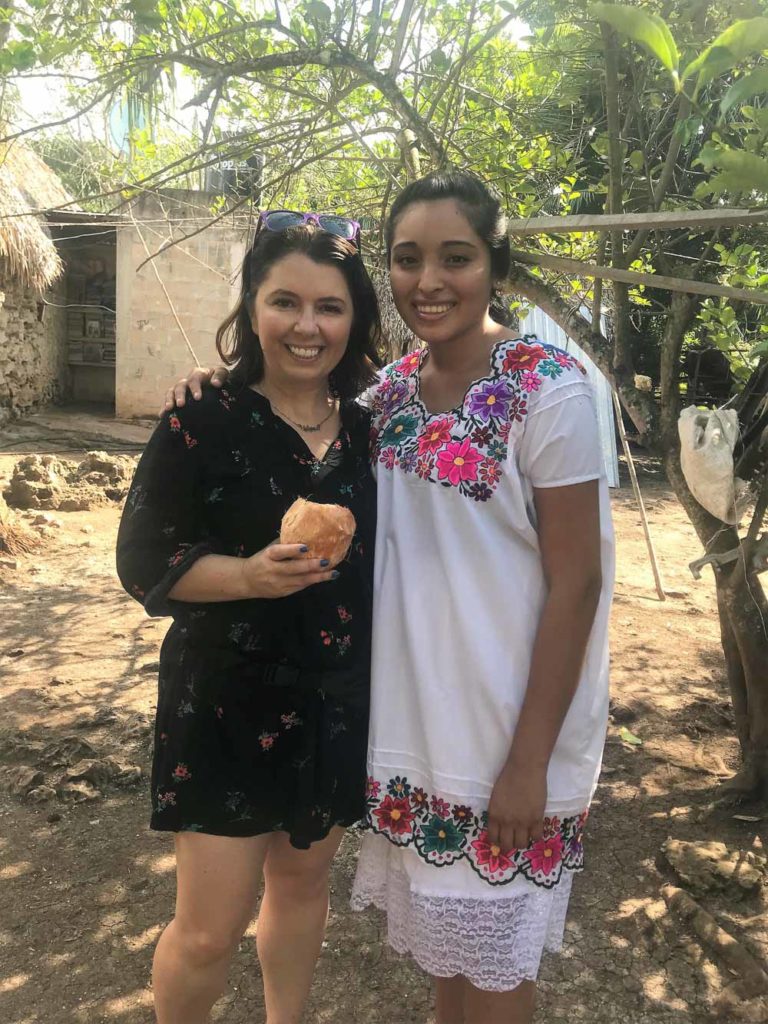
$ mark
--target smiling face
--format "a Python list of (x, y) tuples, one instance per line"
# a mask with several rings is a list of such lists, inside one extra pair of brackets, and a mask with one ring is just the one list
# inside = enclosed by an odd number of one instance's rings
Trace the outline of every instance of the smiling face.
[(328, 377), (344, 356), (348, 343), (354, 315), (352, 298), (342, 272), (331, 264), (317, 262), (302, 253), (292, 253), (275, 262), (257, 290), (251, 313), (252, 330), (257, 334), (264, 357), (264, 377), (282, 386), (319, 384)]
[(449, 199), (416, 202), (406, 207), (395, 224), (391, 250), (390, 271), (392, 291), (398, 311), (410, 329), (421, 339), (431, 345), (470, 337), (482, 330), (488, 319), (488, 310), (492, 287), (490, 252), (473, 228), (456, 201)]

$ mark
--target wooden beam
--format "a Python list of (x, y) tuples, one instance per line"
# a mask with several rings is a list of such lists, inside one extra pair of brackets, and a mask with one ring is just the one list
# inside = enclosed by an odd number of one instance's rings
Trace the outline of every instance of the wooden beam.
[(664, 290), (731, 298), (758, 304), (768, 304), (768, 292), (731, 287), (714, 283), (640, 272), (598, 265), (543, 253), (534, 253), (512, 249), (511, 253), (512, 259), (520, 263), (564, 271), (576, 277), (600, 278), (647, 286)]
[(606, 231), (611, 230), (665, 230), (679, 228), (688, 228), (704, 232), (719, 227), (767, 223), (768, 219), (768, 208), (758, 209), (744, 209), (717, 208), (709, 210), (693, 211), (623, 213), (618, 215), (606, 214), (592, 214), (568, 216), (543, 216), (508, 221), (508, 233), (512, 236)]

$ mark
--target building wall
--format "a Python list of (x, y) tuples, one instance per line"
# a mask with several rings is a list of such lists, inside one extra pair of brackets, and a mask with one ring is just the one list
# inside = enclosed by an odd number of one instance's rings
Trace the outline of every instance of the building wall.
[[(146, 196), (132, 208), (133, 223), (118, 229), (117, 253), (116, 413), (118, 417), (155, 417), (166, 388), (197, 362), (204, 365), (219, 362), (215, 349), (215, 331), (237, 300), (239, 271), (245, 241), (243, 228), (225, 220), (168, 250), (153, 261), (158, 273), (149, 264), (136, 271), (147, 254), (142, 238), (152, 253), (172, 235), (178, 237), (204, 225), (210, 218), (203, 194), (178, 190), (159, 197)], [(174, 318), (172, 304), (190, 342), (191, 352)]]
[(59, 400), (67, 389), (67, 371), (65, 342), (65, 319), (63, 283), (59, 283), (44, 296), (55, 305), (44, 305), (40, 316), (41, 296), (33, 289), (25, 287), (15, 280), (5, 279), (0, 266), (0, 425), (27, 412), (42, 404)]

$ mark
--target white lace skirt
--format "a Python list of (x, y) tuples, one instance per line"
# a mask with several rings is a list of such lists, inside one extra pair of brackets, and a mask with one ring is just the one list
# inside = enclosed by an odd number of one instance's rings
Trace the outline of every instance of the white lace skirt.
[(530, 884), (507, 895), (491, 889), (484, 899), (416, 891), (403, 862), (410, 852), (394, 846), (383, 837), (369, 834), (364, 837), (351, 899), (353, 909), (360, 911), (371, 903), (387, 914), (388, 942), (398, 953), (409, 953), (428, 974), (440, 977), (462, 975), (478, 988), (491, 991), (511, 991), (524, 980), (536, 980), (543, 951), (557, 952), (561, 949), (573, 872), (564, 872), (559, 883), (550, 890), (537, 888)]

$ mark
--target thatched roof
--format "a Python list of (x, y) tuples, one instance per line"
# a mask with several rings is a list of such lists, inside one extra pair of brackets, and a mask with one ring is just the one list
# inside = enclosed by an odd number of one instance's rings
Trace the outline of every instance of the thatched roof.
[(17, 140), (0, 148), (0, 257), (8, 273), (22, 283), (41, 291), (52, 284), (62, 273), (63, 265), (42, 217), (35, 215), (38, 211), (50, 210), (73, 201), (54, 172), (31, 150)]

